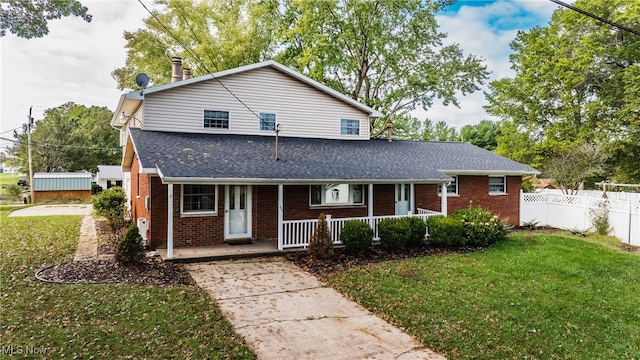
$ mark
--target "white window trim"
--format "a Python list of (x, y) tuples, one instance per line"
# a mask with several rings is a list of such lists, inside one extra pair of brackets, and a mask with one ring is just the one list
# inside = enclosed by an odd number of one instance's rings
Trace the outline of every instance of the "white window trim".
[[(310, 208), (330, 208), (353, 207), (359, 207), (366, 206), (366, 199), (365, 195), (367, 190), (365, 184), (349, 184), (349, 203), (337, 204), (326, 204), (326, 192), (321, 192), (321, 204), (312, 204), (311, 200), (312, 191), (312, 187), (318, 185), (310, 185), (309, 188), (309, 197), (308, 195), (309, 203)], [(353, 185), (360, 185), (362, 189), (362, 203), (353, 203)], [(319, 186), (323, 186), (327, 184), (323, 184)]]
[[(278, 122), (278, 118), (277, 113), (273, 112), (260, 112), (259, 115), (258, 127), (258, 131), (263, 132), (273, 132), (277, 126)], [(262, 117), (261, 117), (263, 114), (268, 115), (274, 115), (274, 130), (265, 130), (261, 129), (262, 119)]]
[[(217, 109), (203, 109), (201, 115), (201, 125), (203, 130), (210, 131), (222, 131), (227, 132), (230, 130), (231, 126), (231, 113), (229, 110)], [(228, 117), (228, 126), (227, 128), (205, 127), (205, 111), (215, 111), (226, 112), (229, 114)]]
[[(489, 188), (489, 195), (506, 195), (507, 193), (507, 180), (506, 176), (489, 176), (487, 180), (487, 184)], [(491, 178), (501, 178), (503, 179), (503, 183), (504, 191), (500, 192), (492, 192), (490, 189), (490, 182), (489, 184)]]
[(451, 182), (455, 182), (456, 187), (456, 191), (454, 192), (449, 192), (449, 186), (447, 186), (447, 196), (459, 196), (460, 194), (460, 181), (459, 183), (460, 177), (459, 179), (458, 175), (454, 175), (450, 177), (452, 177), (454, 181)]
[[(340, 121), (340, 125), (339, 132), (340, 136), (349, 137), (347, 136), (355, 137), (359, 137), (361, 132), (361, 120), (359, 119), (341, 118)], [(358, 134), (343, 134), (342, 131), (343, 127), (342, 123), (346, 120), (351, 121), (356, 121), (358, 122), (357, 131), (358, 129)]]
[(180, 189), (180, 209), (181, 217), (190, 217), (205, 216), (218, 215), (218, 186), (214, 184), (214, 211), (190, 211), (184, 212), (184, 185), (186, 184), (181, 184)]

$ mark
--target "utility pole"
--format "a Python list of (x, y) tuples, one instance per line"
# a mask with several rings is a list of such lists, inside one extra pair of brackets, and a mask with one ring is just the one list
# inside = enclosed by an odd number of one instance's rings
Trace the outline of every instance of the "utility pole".
[(28, 150), (29, 172), (29, 177), (30, 199), (30, 203), (34, 203), (33, 177), (32, 161), (31, 140), (31, 130), (33, 125), (32, 110), (32, 105), (29, 110), (28, 120), (27, 124), (28, 144)]

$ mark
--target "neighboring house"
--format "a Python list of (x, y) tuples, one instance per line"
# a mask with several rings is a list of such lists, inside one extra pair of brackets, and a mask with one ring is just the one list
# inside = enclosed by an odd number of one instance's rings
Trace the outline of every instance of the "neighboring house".
[[(122, 95), (111, 125), (121, 128), (124, 177), (130, 176), (131, 210), (133, 219), (143, 226), (142, 234), (151, 248), (167, 248), (167, 256), (172, 258), (173, 246), (205, 246), (250, 239), (277, 239), (279, 249), (306, 246), (314, 224), (320, 213), (331, 215), (334, 241), (338, 241), (339, 230), (345, 219), (356, 218), (369, 223), (377, 235), (377, 224), (383, 217), (412, 215), (425, 218), (434, 213), (449, 213), (473, 203), (489, 209), (513, 224), (519, 223), (519, 197), (522, 174), (538, 174), (536, 170), (467, 143), (403, 141), (370, 138), (369, 122), (373, 118), (381, 118), (383, 114), (273, 61), (268, 61), (196, 78), (189, 78), (179, 81), (180, 63), (174, 58), (174, 82)], [(439, 189), (445, 191), (448, 196), (440, 196)]]
[(35, 173), (33, 176), (33, 191), (34, 197), (31, 203), (37, 203), (50, 200), (76, 200), (87, 201), (91, 199), (91, 184), (92, 182), (91, 173), (85, 172), (69, 173)]
[(98, 165), (98, 171), (96, 174), (96, 183), (104, 189), (109, 189), (114, 186), (121, 187), (123, 186), (123, 180), (122, 167), (118, 165)]

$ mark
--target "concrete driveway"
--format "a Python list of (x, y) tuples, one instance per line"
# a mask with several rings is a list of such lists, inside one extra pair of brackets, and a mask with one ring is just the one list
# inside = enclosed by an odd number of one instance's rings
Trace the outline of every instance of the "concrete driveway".
[(74, 204), (64, 205), (43, 205), (35, 206), (14, 211), (9, 214), (9, 217), (32, 216), (42, 216), (65, 215), (79, 215), (86, 216), (92, 214), (93, 209), (91, 204)]
[(359, 305), (349, 300), (333, 289), (326, 286), (315, 277), (281, 258), (263, 258), (258, 259), (223, 261), (190, 264), (186, 265), (196, 282), (215, 299), (223, 312), (238, 332), (255, 351), (260, 359), (446, 359), (425, 348), (414, 339), (397, 328), (370, 313)]

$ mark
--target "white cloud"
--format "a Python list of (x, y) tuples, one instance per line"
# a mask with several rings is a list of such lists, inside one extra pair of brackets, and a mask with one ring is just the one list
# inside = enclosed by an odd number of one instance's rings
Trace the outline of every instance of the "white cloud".
[[(510, 44), (517, 34), (518, 30), (527, 30), (536, 25), (545, 25), (550, 18), (552, 11), (558, 7), (549, 1), (533, 0), (520, 0), (516, 1), (499, 1), (481, 6), (466, 6), (464, 1), (457, 12), (444, 11), (436, 17), (442, 31), (448, 34), (445, 44), (452, 43), (458, 43), (466, 54), (470, 53), (482, 58), (490, 73), (488, 82), (513, 75), (509, 58), (511, 53)], [(421, 119), (428, 118), (435, 122), (444, 121), (450, 126), (460, 128), (467, 124), (475, 124), (485, 119), (492, 119), (482, 107), (486, 102), (483, 92), (489, 88), (485, 85), (481, 90), (463, 97), (459, 94), (460, 108), (453, 106), (445, 106), (436, 102), (427, 113), (423, 110), (415, 111), (414, 115)]]
[[(0, 92), (0, 133), (18, 127), (26, 121), (29, 106), (33, 105), (33, 117), (37, 120), (42, 118), (44, 109), (56, 107), (70, 101), (89, 106), (94, 105), (115, 108), (120, 94), (116, 82), (111, 76), (111, 72), (116, 68), (124, 65), (126, 53), (124, 47), (126, 43), (123, 37), (123, 30), (134, 31), (143, 26), (142, 19), (148, 14), (136, 0), (103, 1), (93, 0), (82, 0), (83, 4), (88, 7), (93, 19), (89, 24), (76, 17), (69, 17), (49, 22), (49, 35), (39, 39), (22, 39), (10, 34), (0, 39), (0, 75), (1, 79)], [(11, 133), (3, 133), (1, 137), (10, 137)]]

